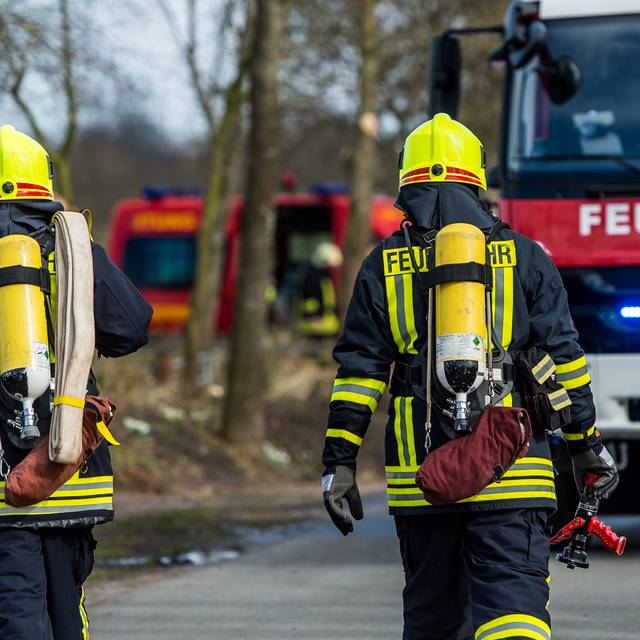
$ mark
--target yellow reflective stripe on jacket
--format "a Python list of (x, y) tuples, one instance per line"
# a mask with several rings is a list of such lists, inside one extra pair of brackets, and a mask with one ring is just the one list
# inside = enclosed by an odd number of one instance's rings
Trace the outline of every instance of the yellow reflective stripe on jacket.
[(36, 515), (50, 515), (97, 510), (113, 510), (113, 476), (81, 477), (76, 473), (70, 480), (52, 494), (49, 498), (34, 505), (23, 507), (13, 507), (5, 502), (5, 481), (0, 482), (0, 517), (5, 516)]
[(398, 396), (394, 398), (394, 428), (399, 460), (406, 466), (412, 467), (416, 465), (416, 457), (413, 421), (412, 397), (404, 397)]
[(492, 316), (494, 330), (502, 345), (506, 350), (510, 345), (513, 333), (514, 291), (514, 269), (517, 263), (515, 244), (513, 240), (489, 243), (492, 269)]
[(582, 356), (568, 363), (560, 365), (556, 364), (556, 381), (568, 390), (580, 387), (587, 384), (591, 381), (586, 358), (583, 354)]
[(394, 341), (400, 353), (418, 354), (414, 344), (417, 339), (417, 333), (414, 310), (413, 289), (413, 278), (412, 273), (385, 276), (385, 282), (387, 297), (390, 326)]
[(513, 395), (509, 392), (503, 399), (496, 403), (496, 406), (508, 407), (512, 407), (513, 405)]
[(341, 438), (359, 446), (363, 443), (363, 438), (356, 435), (346, 430), (342, 429), (335, 429), (331, 428), (326, 431), (325, 437)]
[[(505, 474), (500, 483), (491, 483), (477, 495), (457, 502), (466, 503), (528, 499), (547, 499), (555, 502), (554, 470), (551, 461), (545, 458), (525, 457), (518, 460)], [(418, 507), (431, 506), (415, 483), (415, 477), (418, 466), (386, 466), (388, 505), (392, 507)]]
[(532, 373), (539, 384), (543, 384), (555, 371), (556, 367), (554, 362), (551, 358), (549, 354), (546, 354), (539, 363), (532, 368)]
[(330, 402), (341, 400), (367, 406), (373, 414), (377, 408), (380, 399), (386, 389), (386, 383), (375, 379), (356, 377), (350, 377), (346, 378), (336, 378)]
[(321, 279), (321, 284), (320, 282), (322, 297), (322, 301), (326, 310), (330, 311), (334, 311), (336, 306), (336, 296), (334, 287), (331, 278), (327, 277)]
[(572, 441), (577, 441), (585, 439), (592, 436), (595, 432), (595, 425), (594, 425), (586, 431), (586, 433), (579, 432), (579, 433), (562, 432), (565, 440)]
[(572, 402), (566, 390), (563, 388), (548, 394), (549, 399), (553, 409), (558, 411), (565, 407), (570, 406)]
[(551, 630), (547, 623), (543, 620), (528, 614), (508, 614), (494, 619), (484, 624), (477, 629), (475, 633), (474, 640), (497, 640), (507, 638), (514, 638), (519, 637), (530, 638), (534, 640), (551, 640)]

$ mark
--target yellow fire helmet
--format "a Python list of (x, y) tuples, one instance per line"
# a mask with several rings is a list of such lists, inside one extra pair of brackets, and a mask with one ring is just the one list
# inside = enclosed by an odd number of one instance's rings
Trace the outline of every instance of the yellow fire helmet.
[(53, 173), (51, 161), (45, 149), (36, 141), (27, 135), (18, 131), (12, 125), (2, 125), (0, 129), (0, 201), (13, 200), (53, 200)]
[(420, 183), (449, 182), (470, 184), (486, 190), (486, 177), (485, 173), (486, 161), (484, 149), (479, 139), (465, 126), (443, 113), (438, 113), (430, 120), (418, 126), (406, 139), (399, 161), (399, 188), (409, 184)]

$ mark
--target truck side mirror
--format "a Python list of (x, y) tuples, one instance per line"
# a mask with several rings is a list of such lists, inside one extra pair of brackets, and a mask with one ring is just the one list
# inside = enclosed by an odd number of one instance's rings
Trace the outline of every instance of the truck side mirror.
[(432, 115), (439, 113), (446, 113), (456, 119), (460, 97), (461, 53), (459, 39), (446, 33), (440, 36), (435, 36), (432, 41), (431, 58), (431, 69), (429, 87), (430, 111)]
[(557, 58), (553, 63), (548, 72), (548, 80), (544, 85), (549, 97), (553, 103), (559, 105), (564, 103), (574, 96), (580, 87), (582, 82), (582, 74), (579, 67), (573, 59), (565, 54)]

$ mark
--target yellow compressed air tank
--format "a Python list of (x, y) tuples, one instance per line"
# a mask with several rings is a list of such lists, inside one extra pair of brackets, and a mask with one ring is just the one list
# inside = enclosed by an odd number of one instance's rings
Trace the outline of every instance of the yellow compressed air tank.
[[(473, 281), (456, 281), (437, 285), (435, 292), (436, 327), (435, 331), (436, 373), (441, 384), (456, 397), (456, 430), (463, 431), (469, 430), (467, 394), (476, 389), (484, 379), (486, 370), (485, 284)], [(475, 226), (463, 222), (444, 226), (438, 233), (435, 240), (435, 267), (448, 265), (474, 263), (486, 265), (486, 243), (484, 233)]]
[[(37, 418), (33, 409), (33, 402), (49, 388), (51, 375), (44, 293), (38, 284), (27, 284), (18, 281), (25, 279), (25, 271), (6, 269), (7, 280), (16, 279), (18, 283), (0, 285), (0, 381), (8, 393), (23, 403), (22, 424), (22, 437), (26, 439), (38, 437)], [(15, 267), (42, 268), (39, 242), (24, 235), (11, 235), (0, 238), (0, 269)]]

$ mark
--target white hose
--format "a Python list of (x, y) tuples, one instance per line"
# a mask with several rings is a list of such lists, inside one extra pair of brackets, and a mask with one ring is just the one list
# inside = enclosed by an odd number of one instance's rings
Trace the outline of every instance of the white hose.
[(55, 252), (57, 303), (57, 313), (55, 339), (55, 386), (54, 405), (49, 442), (49, 456), (52, 461), (68, 464), (77, 462), (82, 453), (82, 427), (84, 400), (95, 346), (95, 335), (93, 309), (93, 266), (90, 236), (86, 221), (82, 214), (71, 212), (59, 212), (54, 217), (56, 245)]

